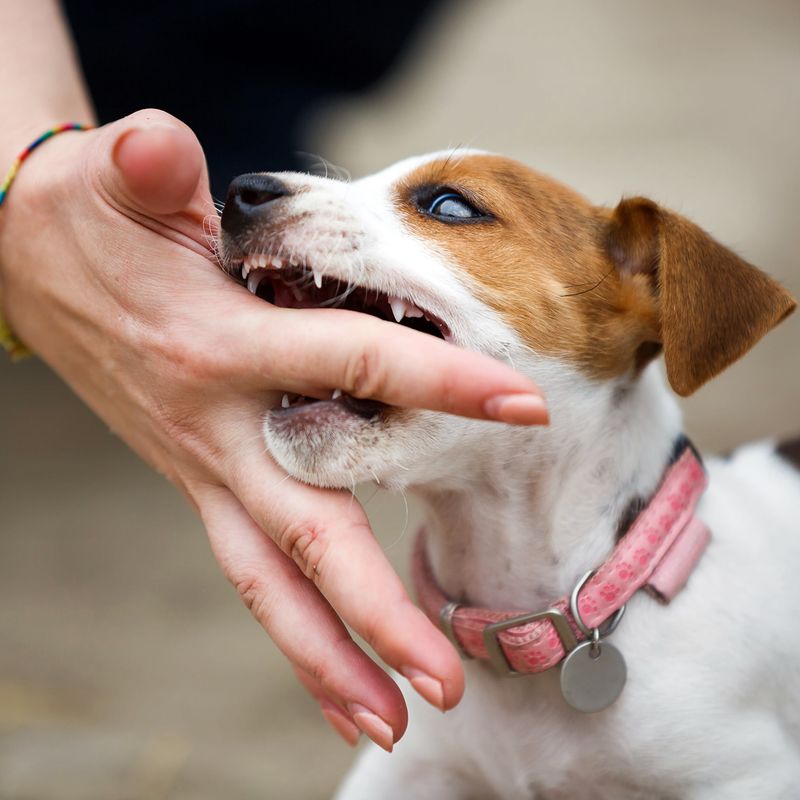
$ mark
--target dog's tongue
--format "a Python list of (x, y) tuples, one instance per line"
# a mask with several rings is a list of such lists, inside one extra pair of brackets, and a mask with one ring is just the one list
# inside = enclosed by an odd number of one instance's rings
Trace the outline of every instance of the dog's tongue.
[(305, 286), (301, 289), (297, 285), (284, 283), (280, 281), (275, 281), (271, 283), (274, 294), (273, 301), (275, 306), (286, 308), (319, 308), (336, 296), (336, 289), (332, 286), (319, 289), (314, 286)]
[(300, 291), (282, 283), (276, 282), (274, 285), (274, 305), (286, 308), (298, 308), (307, 307), (313, 305), (311, 302), (306, 305), (303, 304), (304, 296)]

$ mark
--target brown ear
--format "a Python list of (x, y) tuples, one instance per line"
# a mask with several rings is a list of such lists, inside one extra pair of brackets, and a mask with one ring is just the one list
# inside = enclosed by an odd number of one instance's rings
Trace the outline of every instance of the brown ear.
[(717, 242), (690, 221), (659, 206), (646, 198), (624, 199), (613, 212), (607, 231), (607, 250), (622, 275), (646, 274), (651, 277), (659, 317), (660, 342), (663, 347), (668, 378), (674, 390), (683, 397), (690, 394), (745, 353), (773, 327), (792, 312), (796, 304), (790, 294), (771, 278)]

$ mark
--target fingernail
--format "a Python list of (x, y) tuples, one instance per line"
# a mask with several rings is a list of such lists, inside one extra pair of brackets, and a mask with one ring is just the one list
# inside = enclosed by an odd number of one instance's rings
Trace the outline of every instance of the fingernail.
[(487, 415), (495, 420), (513, 424), (546, 424), (549, 420), (549, 415), (545, 401), (541, 396), (532, 394), (512, 394), (495, 396), (486, 401), (484, 408)]
[(444, 695), (443, 686), (441, 682), (415, 667), (402, 667), (400, 670), (401, 674), (407, 679), (418, 693), (430, 703), (444, 712)]
[(335, 703), (327, 700), (320, 700), (319, 702), (323, 716), (334, 729), (350, 746), (354, 746), (358, 743), (360, 732), (358, 728)]
[(356, 725), (373, 741), (388, 752), (392, 752), (394, 740), (392, 728), (380, 717), (362, 705), (355, 703), (350, 703), (347, 707)]

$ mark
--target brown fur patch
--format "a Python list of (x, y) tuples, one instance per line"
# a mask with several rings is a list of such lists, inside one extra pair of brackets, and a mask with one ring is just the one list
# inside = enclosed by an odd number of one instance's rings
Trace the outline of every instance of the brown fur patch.
[[(501, 314), (532, 349), (543, 354), (566, 358), (594, 377), (605, 378), (640, 370), (664, 347), (670, 381), (679, 394), (689, 394), (749, 349), (765, 333), (793, 310), (795, 302), (776, 282), (729, 251), (689, 221), (641, 197), (624, 201), (613, 211), (595, 206), (567, 187), (515, 161), (498, 156), (469, 154), (425, 163), (407, 176), (398, 187), (398, 205), (409, 226), (451, 254), (453, 263), (471, 278), (478, 298)], [(430, 186), (458, 192), (492, 218), (447, 224), (424, 213), (414, 200)]]
[(645, 197), (622, 200), (613, 213), (608, 235), (608, 251), (622, 274), (649, 275), (657, 298), (659, 313), (659, 338), (663, 346), (668, 377), (675, 391), (687, 396), (739, 358), (795, 308), (795, 301), (776, 281), (723, 246), (691, 221), (658, 206)]
[[(408, 223), (422, 236), (450, 252), (454, 264), (468, 274), (480, 299), (501, 314), (536, 352), (571, 359), (591, 374), (605, 378), (628, 370), (643, 339), (656, 336), (656, 312), (648, 280), (643, 276), (621, 276), (603, 250), (603, 232), (607, 223), (607, 212), (595, 208), (571, 189), (510, 159), (487, 155), (471, 155), (426, 163), (407, 176), (399, 188), (399, 205)], [(492, 221), (458, 224), (445, 224), (421, 212), (412, 200), (419, 187), (438, 186), (455, 190), (495, 217)]]

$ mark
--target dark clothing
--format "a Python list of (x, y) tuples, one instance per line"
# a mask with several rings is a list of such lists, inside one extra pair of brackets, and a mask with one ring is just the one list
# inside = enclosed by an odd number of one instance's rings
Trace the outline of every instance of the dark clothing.
[(413, 0), (398, 2), (264, 2), (236, 0), (116, 3), (93, 0), (68, 0), (63, 4), (72, 27), (91, 93), (101, 122), (107, 122), (144, 107), (159, 107), (174, 114), (195, 129), (207, 153), (214, 197), (224, 198), (228, 180), (241, 172), (302, 168), (297, 131), (307, 111), (323, 99), (337, 93), (363, 90), (387, 73), (424, 17), (438, 3)]

